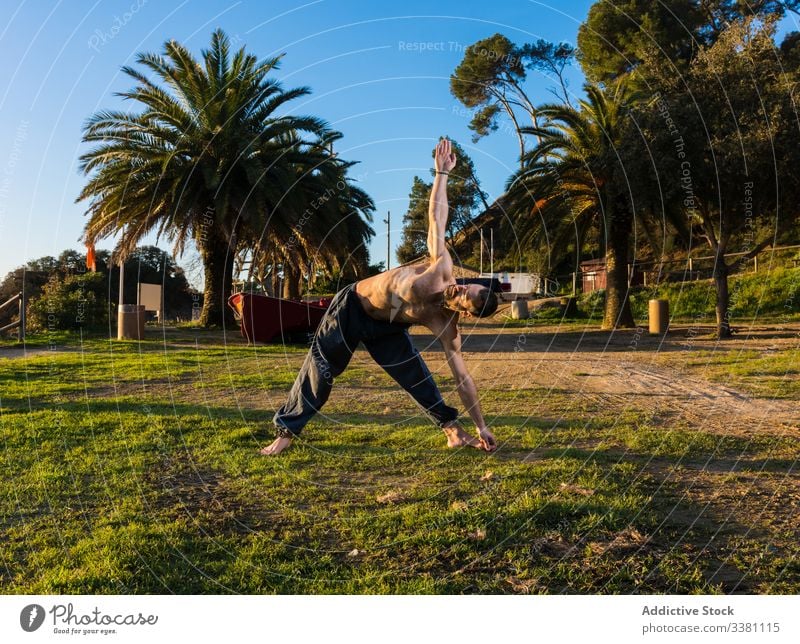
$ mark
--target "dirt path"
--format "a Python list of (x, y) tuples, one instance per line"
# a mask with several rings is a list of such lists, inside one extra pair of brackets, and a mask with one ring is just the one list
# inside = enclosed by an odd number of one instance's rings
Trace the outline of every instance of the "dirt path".
[(17, 347), (0, 347), (0, 359), (7, 358), (7, 359), (28, 358), (51, 351), (46, 347), (37, 347), (33, 348)]
[[(503, 328), (497, 325), (463, 329), (463, 348), (467, 364), (480, 392), (499, 391), (519, 396), (520, 405), (510, 402), (503, 413), (511, 413), (518, 406), (520, 415), (557, 415), (578, 409), (588, 401), (595, 408), (622, 414), (627, 410), (645, 412), (667, 429), (677, 423), (712, 434), (748, 437), (765, 434), (800, 437), (800, 406), (797, 401), (756, 398), (727, 385), (714, 383), (681, 366), (701, 351), (728, 352), (797, 347), (800, 329), (752, 329), (749, 337), (722, 344), (696, 333), (690, 344), (686, 344), (687, 330), (676, 329), (665, 339), (650, 336), (642, 330), (607, 333), (570, 327)], [(270, 411), (282, 403), (289, 386), (266, 391), (254, 386), (238, 387), (233, 376), (233, 388), (198, 386), (197, 382), (170, 381), (141, 383), (119, 383), (114, 390), (90, 392), (90, 396), (116, 394), (156, 395), (179, 402)], [(348, 378), (335, 386), (331, 403), (344, 409), (353, 403), (366, 414), (415, 411), (414, 405), (397, 390), (363, 350), (357, 352), (350, 366), (366, 370), (356, 377)], [(452, 378), (438, 342), (423, 329), (413, 329), (414, 341), (448, 398), (453, 397)], [(0, 358), (30, 357), (47, 352), (47, 348), (0, 347)], [(304, 356), (300, 352), (281, 358), (281, 365), (298, 370)]]
[[(570, 332), (564, 333), (540, 332), (498, 335), (493, 329), (477, 329), (464, 339), (465, 358), (480, 390), (490, 388), (510, 391), (541, 388), (593, 401), (605, 408), (650, 412), (667, 422), (678, 419), (711, 433), (749, 437), (767, 431), (774, 434), (800, 437), (800, 406), (796, 401), (756, 398), (725, 385), (716, 384), (678, 368), (656, 364), (663, 352), (686, 351), (685, 343), (679, 333), (665, 342), (634, 331), (611, 334)], [(419, 334), (414, 338), (434, 373), (447, 374), (447, 366), (431, 335)], [(725, 346), (723, 350), (759, 349), (759, 338)], [(761, 339), (774, 347), (776, 341), (794, 347), (797, 343), (789, 333), (786, 337)], [(693, 342), (691, 350), (708, 349), (719, 345), (713, 339)]]

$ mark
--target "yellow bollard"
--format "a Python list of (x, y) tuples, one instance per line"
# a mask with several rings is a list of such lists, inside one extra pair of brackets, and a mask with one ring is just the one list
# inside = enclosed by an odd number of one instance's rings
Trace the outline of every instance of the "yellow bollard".
[(649, 330), (650, 334), (665, 334), (669, 326), (669, 304), (667, 300), (653, 299), (649, 301)]

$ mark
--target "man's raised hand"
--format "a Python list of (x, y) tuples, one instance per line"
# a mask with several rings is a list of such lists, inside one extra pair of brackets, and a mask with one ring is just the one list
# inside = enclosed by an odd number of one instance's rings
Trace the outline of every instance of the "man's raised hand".
[(449, 172), (456, 166), (456, 157), (452, 150), (451, 142), (447, 138), (443, 138), (438, 143), (435, 150), (435, 168), (437, 172)]

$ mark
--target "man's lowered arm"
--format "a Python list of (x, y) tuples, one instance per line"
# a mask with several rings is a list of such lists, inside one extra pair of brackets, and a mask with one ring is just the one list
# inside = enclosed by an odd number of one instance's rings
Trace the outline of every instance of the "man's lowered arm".
[(437, 334), (442, 345), (448, 364), (455, 379), (458, 393), (460, 398), (476, 427), (483, 448), (488, 451), (493, 451), (497, 446), (495, 437), (486, 425), (479, 402), (477, 388), (464, 362), (461, 352), (461, 342), (456, 321), (452, 318)]

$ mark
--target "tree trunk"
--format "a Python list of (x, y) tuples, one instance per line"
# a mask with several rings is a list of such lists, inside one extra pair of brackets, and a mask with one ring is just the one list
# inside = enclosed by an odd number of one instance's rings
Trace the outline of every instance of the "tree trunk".
[(274, 297), (281, 297), (281, 292), (280, 288), (281, 284), (279, 274), (279, 270), (278, 265), (274, 256), (273, 255), (272, 260), (270, 279), (271, 287), (271, 292), (270, 294)]
[(286, 299), (300, 299), (301, 294), (300, 287), (301, 274), (295, 267), (285, 264), (284, 267), (284, 282), (283, 297)]
[(631, 328), (635, 327), (630, 304), (628, 278), (628, 259), (629, 243), (632, 227), (632, 217), (628, 207), (622, 198), (618, 198), (611, 206), (609, 215), (606, 244), (606, 290), (604, 316), (602, 328), (608, 330), (619, 328)]
[(721, 339), (731, 337), (732, 333), (730, 325), (729, 298), (728, 280), (729, 268), (724, 260), (723, 254), (719, 251), (713, 274), (713, 278), (716, 290), (716, 305), (717, 337)]
[(212, 326), (234, 326), (234, 321), (232, 313), (226, 302), (231, 294), (234, 253), (230, 250), (228, 240), (217, 230), (210, 228), (205, 233), (204, 238), (198, 243), (204, 267), (204, 294), (203, 307), (200, 318), (200, 324), (207, 327)]

